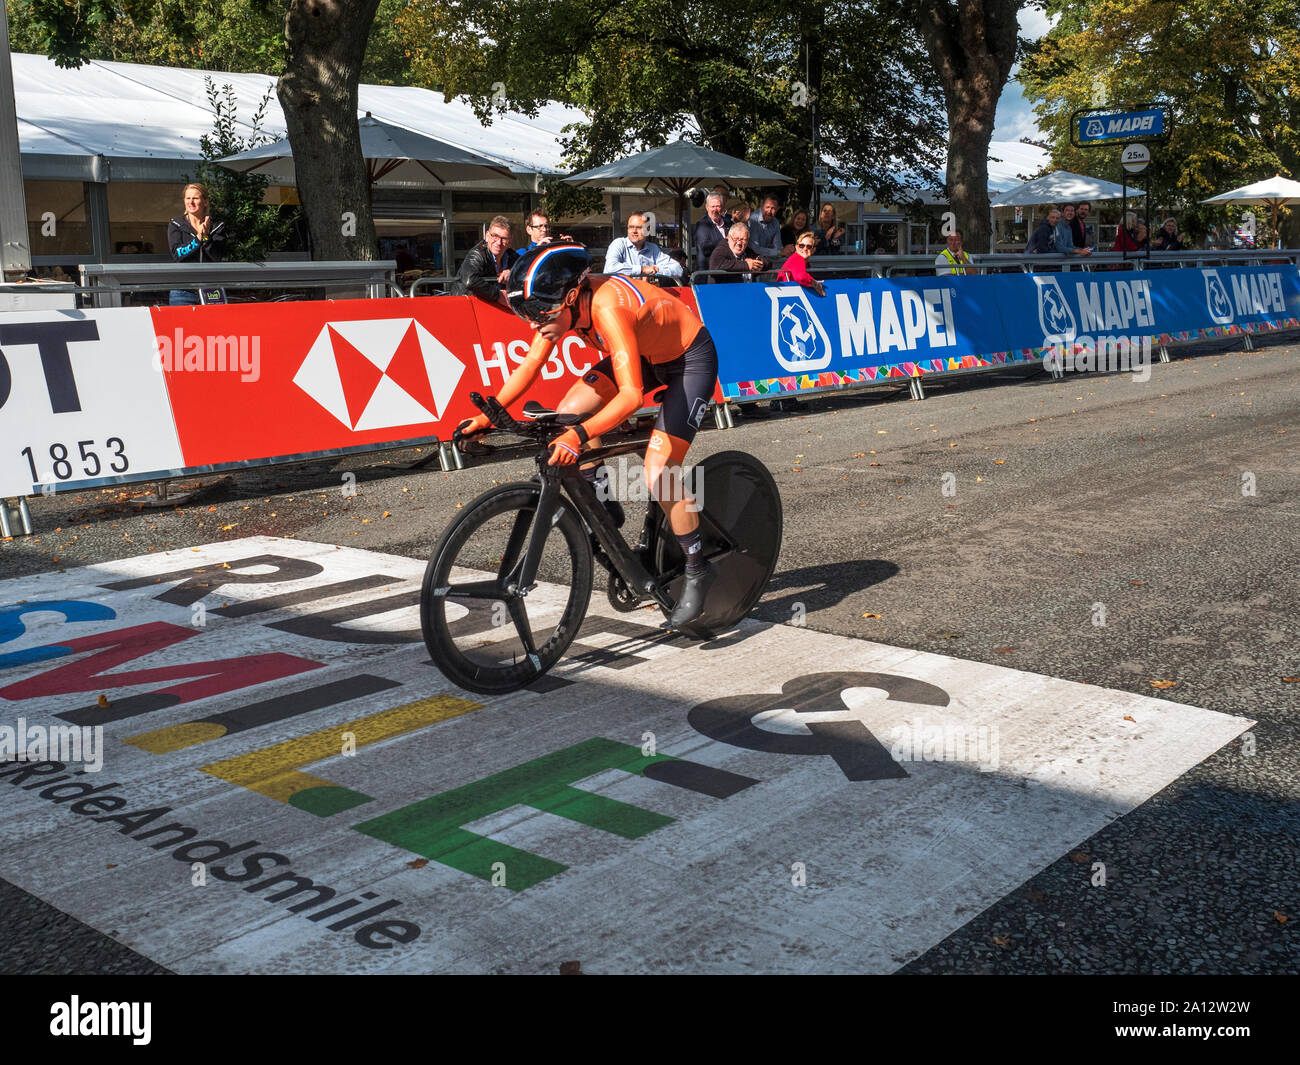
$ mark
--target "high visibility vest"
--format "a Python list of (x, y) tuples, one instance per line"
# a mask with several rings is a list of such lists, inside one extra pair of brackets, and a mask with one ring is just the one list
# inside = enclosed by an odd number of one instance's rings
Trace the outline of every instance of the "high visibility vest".
[(961, 260), (954, 257), (950, 250), (946, 248), (940, 253), (953, 267), (951, 273), (959, 275), (966, 275), (965, 264), (970, 264), (971, 261), (967, 253), (961, 252)]

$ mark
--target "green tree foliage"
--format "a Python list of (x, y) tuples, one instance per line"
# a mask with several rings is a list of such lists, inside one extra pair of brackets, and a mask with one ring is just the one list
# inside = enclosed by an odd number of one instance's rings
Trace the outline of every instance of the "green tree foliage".
[[(13, 51), (49, 55), (62, 65), (75, 65), (74, 60), (93, 59), (280, 76), (285, 66), (285, 18), (290, 6), (288, 0), (71, 0), (7, 0)], [(413, 0), (383, 0), (368, 46), (361, 80), (375, 83), (406, 84), (410, 69), (404, 45), (396, 36), (396, 19)]]
[(205, 81), (206, 95), (213, 112), (213, 130), (199, 139), (204, 160), (197, 168), (197, 179), (208, 187), (213, 215), (225, 223), (227, 235), (227, 258), (233, 261), (264, 261), (268, 251), (283, 249), (293, 229), (293, 209), (262, 204), (262, 200), (270, 180), (255, 174), (240, 173), (216, 164), (214, 160), (252, 148), (272, 140), (260, 130), (272, 92), (269, 87), (251, 121), (252, 131), (247, 137), (239, 135), (234, 88), (228, 83), (220, 89), (210, 76)]
[(674, 138), (687, 118), (707, 146), (801, 179), (797, 195), (806, 201), (811, 191), (813, 107), (820, 127), (821, 155), (835, 160), (840, 183), (874, 189), (882, 200), (903, 196), (901, 177), (921, 174), (920, 185), (936, 185), (945, 132), (938, 85), (915, 28), (887, 0), (773, 1), (757, 6), (747, 0), (624, 0), (620, 4), (589, 0), (450, 0), (410, 5), (399, 20), (416, 78), (448, 96), (467, 95), (484, 121), (511, 107), (531, 114), (548, 99), (576, 105), (591, 117), (568, 128), (564, 160), (577, 171)]
[[(1200, 199), (1279, 173), (1294, 176), (1300, 167), (1300, 7), (1291, 0), (1047, 0), (1046, 10), (1061, 20), (1037, 45), (1022, 66), (1020, 79), (1050, 140), (1054, 166), (1119, 181), (1117, 148), (1075, 149), (1070, 144), (1069, 114), (1100, 103), (1131, 105), (1152, 101), (1165, 104), (1173, 111), (1174, 127), (1169, 145), (1154, 148), (1150, 172), (1155, 208), (1177, 208), (1183, 226), (1196, 235), (1224, 219), (1223, 208), (1199, 205)], [(1292, 246), (1300, 235), (1295, 214), (1283, 228)]]

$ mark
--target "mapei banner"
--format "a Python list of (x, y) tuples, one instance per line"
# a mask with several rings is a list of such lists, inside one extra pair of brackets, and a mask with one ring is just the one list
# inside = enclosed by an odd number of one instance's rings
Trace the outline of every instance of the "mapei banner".
[(839, 280), (826, 282), (824, 298), (795, 284), (713, 284), (695, 290), (702, 314), (719, 348), (721, 390), (731, 399), (821, 389), (1042, 359), (1050, 347), (1110, 343), (1113, 338), (1164, 343), (1300, 326), (1300, 276), (1293, 265), (1162, 269), (1137, 271), (1067, 271), (1058, 273)]

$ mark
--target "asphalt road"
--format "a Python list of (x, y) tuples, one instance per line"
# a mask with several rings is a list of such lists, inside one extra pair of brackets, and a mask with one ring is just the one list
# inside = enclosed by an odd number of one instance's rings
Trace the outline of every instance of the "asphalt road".
[[(692, 454), (749, 450), (772, 469), (785, 503), (785, 535), (781, 563), (757, 617), (1171, 700), (1254, 719), (1257, 726), (904, 967), (908, 973), (1271, 973), (1300, 971), (1300, 758), (1295, 711), (1300, 684), (1296, 535), (1300, 506), (1300, 394), (1293, 382), (1297, 346), (1273, 342), (1248, 352), (1238, 342), (1188, 348), (1141, 383), (1124, 374), (1025, 378), (1024, 371), (934, 388), (922, 403), (880, 393), (813, 400), (801, 412), (742, 419), (734, 431), (703, 431)], [(456, 473), (406, 470), (415, 452), (244, 473), (209, 482), (180, 506), (141, 510), (145, 487), (34, 501), (35, 536), (0, 544), (0, 576), (9, 577), (252, 535), (278, 535), (423, 558), (457, 509), (493, 484), (528, 477), (531, 461), (522, 451), (501, 450), (489, 461)], [(150, 962), (2, 881), (0, 899), (10, 931), (0, 949), (0, 970), (8, 972), (161, 972)], [(1093, 886), (1090, 868), (1101, 860), (1107, 884)]]

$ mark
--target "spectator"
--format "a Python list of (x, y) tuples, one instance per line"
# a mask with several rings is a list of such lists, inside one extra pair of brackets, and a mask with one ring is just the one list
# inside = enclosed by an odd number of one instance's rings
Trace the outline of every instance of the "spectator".
[(782, 246), (797, 247), (797, 238), (805, 232), (811, 232), (808, 212), (802, 208), (796, 208), (791, 216), (790, 222), (781, 229)]
[(709, 270), (709, 264), (713, 251), (720, 245), (725, 244), (728, 230), (723, 210), (725, 198), (715, 192), (709, 195), (706, 201), (706, 216), (698, 221), (694, 230), (694, 242), (697, 270)]
[(525, 219), (525, 228), (529, 243), (515, 252), (515, 256), (522, 256), (540, 244), (545, 243), (550, 239), (550, 232), (549, 219), (546, 213), (539, 209), (531, 212)]
[(969, 255), (962, 250), (963, 233), (959, 228), (947, 236), (947, 247), (936, 258), (936, 276), (959, 275), (965, 275), (974, 271), (969, 269), (971, 262)]
[(1138, 247), (1135, 235), (1137, 223), (1137, 217), (1135, 212), (1130, 211), (1125, 214), (1123, 224), (1118, 227), (1116, 239), (1113, 246), (1113, 251), (1128, 252), (1138, 251)]
[(1053, 206), (1049, 211), (1046, 217), (1037, 227), (1027, 243), (1025, 250), (1027, 254), (1040, 253), (1050, 254), (1056, 252), (1055, 235), (1055, 229), (1061, 217), (1061, 212)]
[(1092, 248), (1078, 247), (1074, 244), (1072, 225), (1075, 218), (1075, 206), (1067, 203), (1060, 211), (1060, 216), (1054, 230), (1055, 242), (1055, 249), (1058, 254), (1087, 256), (1091, 254)]
[(453, 291), (457, 294), (470, 294), (488, 303), (510, 310), (504, 289), (510, 270), (519, 256), (508, 247), (511, 235), (511, 223), (505, 216), (497, 215), (489, 223), (484, 239), (473, 247), (462, 262)]
[(1144, 222), (1139, 221), (1136, 226), (1135, 234), (1136, 250), (1140, 252), (1148, 251), (1150, 247), (1150, 242), (1148, 238), (1148, 228)]
[(1071, 224), (1072, 236), (1076, 248), (1087, 248), (1091, 250), (1095, 248), (1095, 241), (1090, 240), (1089, 228), (1087, 224), (1087, 219), (1091, 210), (1090, 202), (1085, 201), (1075, 205), (1075, 217)]
[(767, 195), (762, 202), (759, 216), (749, 219), (750, 244), (757, 252), (773, 261), (794, 253), (794, 247), (785, 245), (782, 239), (782, 230), (777, 217), (779, 202), (775, 195)]
[(751, 206), (746, 201), (740, 201), (730, 212), (730, 216), (732, 224), (739, 222), (746, 224), (748, 226), (752, 212)]
[(749, 228), (742, 223), (734, 223), (728, 231), (725, 242), (718, 244), (711, 254), (708, 269), (713, 270), (744, 272), (760, 272), (768, 269), (770, 264), (749, 247)]
[(823, 285), (812, 277), (807, 268), (807, 262), (816, 251), (817, 242), (810, 230), (799, 235), (795, 245), (795, 250), (784, 263), (777, 279), (784, 282), (796, 282), (805, 287), (813, 289), (818, 295), (824, 297), (826, 293)]
[[(185, 186), (183, 191), (184, 215), (170, 219), (168, 230), (169, 253), (175, 262), (196, 263), (219, 261), (224, 257), (226, 238), (224, 223), (213, 223), (209, 213), (209, 196), (207, 188), (202, 183), (192, 183)], [(201, 300), (197, 292), (173, 289), (169, 294), (169, 305), (199, 305)]]
[(814, 235), (818, 238), (817, 254), (839, 254), (842, 249), (842, 240), (847, 228), (842, 224), (837, 223), (834, 205), (826, 204), (821, 208), (817, 225), (814, 229)]
[(1180, 251), (1187, 250), (1187, 245), (1181, 234), (1177, 234), (1177, 224), (1173, 216), (1165, 219), (1162, 228), (1157, 233), (1152, 246), (1154, 250), (1163, 251)]
[(620, 274), (630, 276), (654, 275), (658, 274), (678, 278), (682, 277), (682, 269), (676, 260), (662, 251), (658, 245), (646, 239), (647, 220), (645, 214), (635, 213), (628, 217), (628, 237), (616, 239), (607, 250), (604, 268), (605, 274)]
[(666, 254), (677, 263), (681, 269), (679, 274), (683, 275), (688, 265), (688, 259), (685, 251), (680, 248), (669, 248)]

